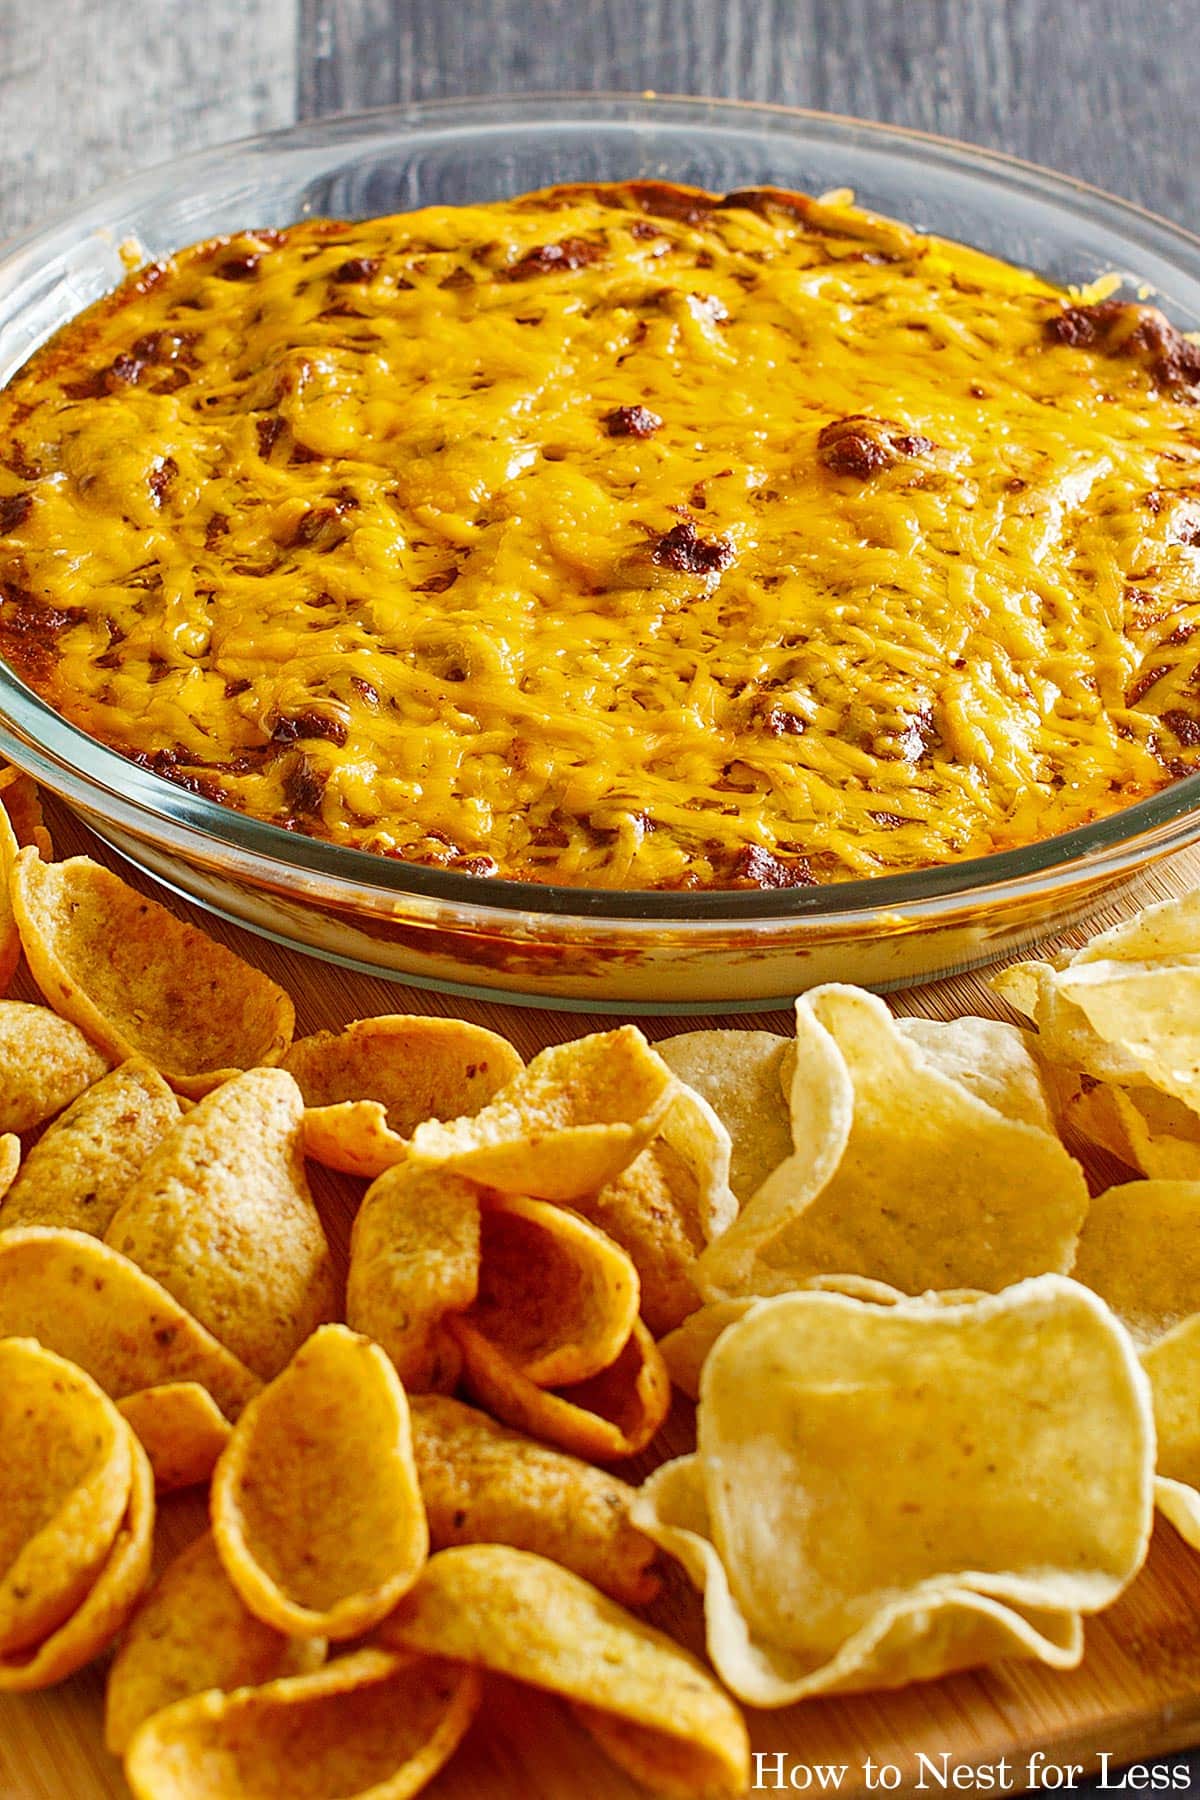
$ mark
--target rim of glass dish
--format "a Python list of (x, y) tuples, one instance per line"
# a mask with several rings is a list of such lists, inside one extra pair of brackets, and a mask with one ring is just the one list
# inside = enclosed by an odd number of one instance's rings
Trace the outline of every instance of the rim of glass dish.
[[(363, 851), (294, 833), (192, 794), (137, 765), (71, 724), (0, 663), (0, 745), (14, 745), (18, 762), (78, 803), (134, 831), (181, 827), (213, 847), (266, 861), (282, 872), (344, 882), (347, 886), (453, 905), (477, 915), (519, 913), (660, 924), (764, 924), (806, 919), (829, 924), (854, 915), (932, 911), (1002, 890), (1025, 889), (1111, 870), (1114, 875), (1188, 837), (1187, 820), (1200, 809), (1200, 774), (1190, 775), (1105, 818), (1023, 847), (913, 871), (785, 890), (659, 890), (590, 888), (472, 876)], [(833, 140), (847, 134), (898, 147), (933, 164), (1069, 203), (1085, 200), (1117, 228), (1126, 220), (1143, 246), (1200, 279), (1200, 235), (1095, 185), (1012, 155), (913, 128), (765, 102), (617, 91), (532, 93), (433, 100), (342, 114), (231, 140), (163, 162), (102, 187), (0, 246), (0, 275), (47, 238), (97, 207), (135, 204), (169, 172), (177, 182), (202, 179), (205, 169), (231, 156), (306, 145), (315, 149), (379, 135), (402, 137), (432, 124), (450, 131), (495, 126), (520, 115), (539, 123), (588, 119), (599, 125), (682, 119), (770, 120), (784, 133), (790, 122)]]

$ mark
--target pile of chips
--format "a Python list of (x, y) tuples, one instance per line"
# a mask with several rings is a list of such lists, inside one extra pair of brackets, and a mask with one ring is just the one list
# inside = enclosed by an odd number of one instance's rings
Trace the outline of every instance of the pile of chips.
[[(0, 772), (0, 972), (7, 986), (22, 955), (47, 1004), (0, 1001), (0, 1690), (43, 1688), (109, 1651), (105, 1734), (139, 1800), (309, 1800), (414, 1794), (454, 1755), (491, 1674), (559, 1696), (604, 1753), (660, 1795), (737, 1795), (748, 1785), (750, 1756), (740, 1707), (900, 1684), (1011, 1656), (1069, 1668), (1082, 1656), (1084, 1619), (1111, 1604), (1142, 1566), (1157, 1506), (1200, 1549), (1200, 1049), (1188, 983), (1200, 977), (1200, 903), (1174, 901), (1104, 935), (1062, 965), (1025, 963), (995, 979), (1028, 1022), (898, 1020), (870, 993), (829, 985), (798, 1000), (794, 1040), (759, 1031), (690, 1032), (653, 1047), (630, 1025), (545, 1050), (526, 1067), (508, 1041), (467, 1021), (391, 1016), (295, 1040), (292, 1000), (263, 974), (86, 858), (56, 862), (30, 787)], [(644, 1617), (670, 1569), (702, 1592), (711, 1670)], [(153, 1571), (156, 1506), (183, 1488), (207, 1489), (207, 1529)], [(666, 1462), (659, 1445), (674, 1390), (695, 1401), (695, 1450)], [(1145, 1176), (1091, 1195), (1078, 1156), (1086, 1139)], [(645, 1451), (651, 1472), (639, 1489), (608, 1468)]]

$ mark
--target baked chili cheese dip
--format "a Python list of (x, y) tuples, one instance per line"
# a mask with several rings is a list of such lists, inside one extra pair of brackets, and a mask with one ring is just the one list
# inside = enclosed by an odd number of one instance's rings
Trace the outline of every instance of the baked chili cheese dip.
[(18, 674), (79, 727), (156, 772), (259, 818), (342, 844), (477, 874), (602, 887), (781, 887), (917, 868), (1028, 843), (1114, 811), (1200, 765), (1200, 352), (1151, 308), (1054, 288), (1031, 274), (832, 200), (758, 191), (720, 198), (656, 184), (574, 188), (358, 223), (315, 221), (210, 241), (148, 266), (57, 335), (0, 395), (0, 649)]

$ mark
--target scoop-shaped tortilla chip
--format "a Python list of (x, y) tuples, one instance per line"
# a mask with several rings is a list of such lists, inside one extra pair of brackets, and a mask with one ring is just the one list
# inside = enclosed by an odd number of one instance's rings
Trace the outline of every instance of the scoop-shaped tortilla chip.
[(1200, 1311), (1185, 1319), (1143, 1350), (1142, 1360), (1151, 1385), (1157, 1436), (1157, 1467), (1156, 1500), (1159, 1508), (1193, 1548), (1200, 1549), (1200, 1412), (1195, 1401), (1200, 1377)]
[(322, 1669), (228, 1692), (212, 1689), (184, 1699), (151, 1716), (133, 1735), (124, 1770), (135, 1800), (274, 1800), (284, 1794), (291, 1800), (408, 1800), (425, 1786), (452, 1755), (478, 1709), (482, 1685), (475, 1671), (437, 1659), (409, 1658), (365, 1648), (335, 1661)]
[(354, 1022), (340, 1032), (320, 1032), (295, 1042), (282, 1062), (298, 1082), (306, 1104), (305, 1139), (307, 1154), (331, 1167), (371, 1179), (406, 1156), (408, 1140), (418, 1125), (428, 1119), (449, 1120), (474, 1114), (522, 1070), (522, 1059), (513, 1046), (500, 1035), (467, 1021), (415, 1015), (387, 1015)]
[[(12, 1133), (0, 1134), (0, 1202), (5, 1197), (17, 1176), (21, 1161), (21, 1145), (19, 1137)], [(0, 1218), (0, 1229), (4, 1221)]]
[(943, 1020), (915, 1016), (896, 1019), (897, 1031), (920, 1049), (926, 1061), (941, 1073), (954, 1080), (1004, 1116), (1053, 1132), (1055, 1127), (1046, 1083), (1034, 1053), (1035, 1034), (1003, 1021), (972, 1016)]
[(578, 1198), (572, 1205), (627, 1252), (637, 1271), (641, 1292), (641, 1313), (652, 1333), (659, 1334), (673, 1329), (701, 1304), (692, 1269), (707, 1240), (700, 1222), (699, 1186), (690, 1165), (660, 1135), (618, 1176), (594, 1194)]
[(599, 1188), (622, 1171), (659, 1131), (679, 1085), (636, 1027), (629, 1025), (545, 1049), (475, 1116), (446, 1123), (430, 1120), (415, 1129), (409, 1156), (418, 1163), (436, 1164), (506, 1193), (569, 1201)]
[(237, 1070), (276, 1062), (293, 1039), (294, 1009), (287, 993), (220, 943), (136, 891), (110, 871), (82, 856), (46, 864), (31, 846), (18, 855), (13, 878), (13, 901), (24, 951), (37, 984), (55, 1012), (77, 1025), (114, 1063), (142, 1054), (183, 1094), (202, 1095)]
[[(963, 1629), (972, 1660), (983, 1630), (988, 1654), (1078, 1655), (1078, 1632), (1070, 1616), (1105, 1608), (1132, 1578), (1145, 1556), (1152, 1513), (1154, 1436), (1148, 1384), (1128, 1335), (1096, 1295), (1075, 1282), (1050, 1274), (957, 1306), (907, 1298), (889, 1307), (830, 1293), (792, 1293), (755, 1306), (720, 1335), (703, 1368), (695, 1455), (655, 1472), (634, 1504), (634, 1521), (684, 1561), (705, 1589), (710, 1654), (727, 1685), (757, 1705), (782, 1705), (812, 1694), (929, 1677), (964, 1665)], [(962, 1596), (982, 1596), (1007, 1611), (980, 1610)]]
[(106, 1234), (107, 1241), (166, 1287), (215, 1337), (265, 1380), (277, 1373), (314, 1329), (336, 1314), (336, 1290), (329, 1248), (305, 1177), (302, 1148), (303, 1102), (293, 1078), (281, 1069), (260, 1068), (235, 1077), (201, 1100), (160, 1144), (129, 1189)]
[(38, 788), (32, 779), (10, 766), (4, 766), (0, 774), (0, 809), (5, 817), (0, 822), (0, 855), (7, 873), (19, 848), (32, 845), (45, 860), (52, 860), (54, 853), (52, 838), (46, 825)]
[(701, 1377), (704, 1365), (719, 1337), (760, 1301), (750, 1295), (708, 1302), (689, 1316), (682, 1324), (659, 1341), (659, 1348), (673, 1384), (695, 1401), (699, 1397)]
[(106, 1073), (111, 1064), (77, 1027), (45, 1007), (14, 1001), (0, 1001), (0, 1131), (18, 1133), (29, 1131), (55, 1115)]
[(657, 1548), (628, 1521), (634, 1490), (612, 1475), (503, 1426), (476, 1409), (444, 1396), (418, 1395), (411, 1402), (414, 1452), (434, 1550), (470, 1543), (499, 1543), (537, 1552), (571, 1569), (625, 1605), (642, 1605), (655, 1597), (660, 1584), (654, 1569)]
[(290, 1638), (266, 1625), (247, 1610), (225, 1574), (210, 1533), (205, 1533), (170, 1562), (135, 1612), (110, 1668), (105, 1698), (105, 1742), (113, 1755), (123, 1755), (135, 1731), (145, 1720), (181, 1699), (210, 1688), (230, 1691), (317, 1669), (326, 1656), (323, 1639)]
[(914, 1295), (929, 1289), (968, 1288), (995, 1291), (1030, 1274), (1068, 1269), (1088, 1200), (1082, 1171), (1056, 1138), (1042, 1128), (1006, 1117), (934, 1067), (896, 1027), (883, 1001), (858, 989), (830, 985), (813, 991), (797, 1002), (797, 1063), (792, 1092), (797, 1144), (813, 1143), (780, 1167), (727, 1231), (699, 1258), (698, 1281), (705, 1295), (783, 1292), (818, 1274), (867, 1276)]
[(627, 1254), (602, 1232), (562, 1206), (515, 1196), (493, 1195), (482, 1208), (479, 1289), (466, 1317), (530, 1382), (546, 1387), (584, 1381), (611, 1365), (628, 1340), (640, 1308), (637, 1272)]
[(39, 1644), (78, 1608), (109, 1554), (128, 1503), (132, 1472), (130, 1433), (105, 1393), (83, 1372), (30, 1338), (0, 1339), (0, 1658)]
[(406, 1163), (387, 1171), (368, 1189), (353, 1226), (346, 1300), (347, 1322), (382, 1345), (409, 1390), (452, 1389), (458, 1377), (461, 1359), (444, 1325), (449, 1314), (469, 1308), (477, 1293), (480, 1263), (480, 1208), (478, 1191), (470, 1182), (442, 1170), (418, 1168)]
[(206, 1389), (195, 1382), (168, 1383), (139, 1391), (118, 1402), (118, 1408), (137, 1435), (150, 1460), (154, 1472), (156, 1493), (161, 1494), (208, 1482), (233, 1429)]
[(1200, 1181), (1200, 1116), (1183, 1102), (1152, 1088), (1123, 1086), (1081, 1078), (1074, 1083), (1063, 1110), (1064, 1124), (1152, 1179)]
[(749, 1747), (742, 1715), (701, 1664), (666, 1636), (630, 1614), (578, 1576), (538, 1555), (501, 1545), (475, 1545), (443, 1551), (431, 1559), (421, 1579), (384, 1626), (380, 1636), (391, 1646), (449, 1657), (546, 1690), (662, 1739), (662, 1769), (672, 1771), (671, 1794), (740, 1794), (749, 1783)]
[(793, 1145), (783, 1065), (791, 1040), (767, 1031), (713, 1029), (686, 1033), (663, 1040), (655, 1048), (679, 1079), (709, 1102), (729, 1133), (732, 1147), (730, 1184), (737, 1199), (745, 1202), (759, 1187), (769, 1174), (792, 1153)]
[(265, 1622), (291, 1635), (320, 1635), (339, 1640), (361, 1635), (384, 1617), (416, 1579), (428, 1553), (428, 1531), (413, 1455), (407, 1398), (397, 1374), (379, 1345), (337, 1323), (318, 1330), (283, 1371), (245, 1410), (214, 1472), (210, 1516), (222, 1564), (247, 1607)]
[(132, 1474), (126, 1510), (107, 1557), (79, 1606), (54, 1632), (29, 1649), (0, 1657), (0, 1693), (36, 1691), (65, 1680), (107, 1647), (123, 1627), (149, 1577), (152, 1555), (155, 1513), (153, 1474), (148, 1460), (131, 1429), (126, 1425), (131, 1454)]
[(1093, 1198), (1080, 1236), (1072, 1275), (1103, 1297), (1140, 1346), (1150, 1345), (1200, 1310), (1200, 1183), (1165, 1181), (1137, 1181), (1108, 1189)]
[(588, 1380), (552, 1391), (535, 1385), (467, 1319), (455, 1315), (446, 1324), (461, 1348), (465, 1386), (478, 1402), (509, 1425), (591, 1461), (615, 1461), (635, 1454), (652, 1441), (670, 1407), (670, 1380), (658, 1349), (639, 1318), (626, 1344), (613, 1364)]
[(149, 1063), (136, 1058), (119, 1066), (86, 1089), (49, 1127), (31, 1151), (0, 1208), (0, 1229), (36, 1225), (63, 1227), (103, 1235), (126, 1192), (148, 1157), (180, 1118), (180, 1108), (170, 1087)]
[(260, 1385), (256, 1377), (182, 1308), (170, 1293), (117, 1251), (85, 1233), (31, 1226), (0, 1234), (0, 1336), (32, 1336), (84, 1370), (115, 1400), (167, 1383), (195, 1382), (206, 1388), (226, 1417), (235, 1418)]

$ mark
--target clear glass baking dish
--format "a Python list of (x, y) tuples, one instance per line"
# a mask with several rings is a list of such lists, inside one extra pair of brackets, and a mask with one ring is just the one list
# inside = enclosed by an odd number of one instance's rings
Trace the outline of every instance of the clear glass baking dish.
[[(1200, 838), (1200, 775), (1105, 820), (1018, 851), (929, 871), (815, 889), (678, 895), (531, 886), (433, 870), (322, 844), (233, 813), (139, 769), (66, 724), (0, 664), (0, 752), (56, 792), (107, 840), (170, 887), (255, 930), (349, 965), (426, 985), (534, 1003), (628, 1012), (741, 1010), (772, 1005), (819, 980), (846, 979), (881, 988), (911, 983), (1001, 955), (1084, 914), (1106, 891), (1156, 858)], [(284, 224), (305, 214), (363, 216), (429, 204), (499, 197), (561, 181), (656, 177), (721, 190), (763, 184), (814, 191), (850, 186), (867, 205), (1074, 283), (1116, 271), (1133, 292), (1149, 289), (1182, 328), (1200, 329), (1200, 239), (1072, 179), (943, 140), (857, 121), (764, 106), (652, 96), (539, 96), (417, 105), (300, 127), (186, 157), (115, 186), (10, 246), (0, 263), (0, 381), (6, 380), (59, 325), (122, 278), (121, 245), (132, 238), (152, 256), (213, 233)]]

